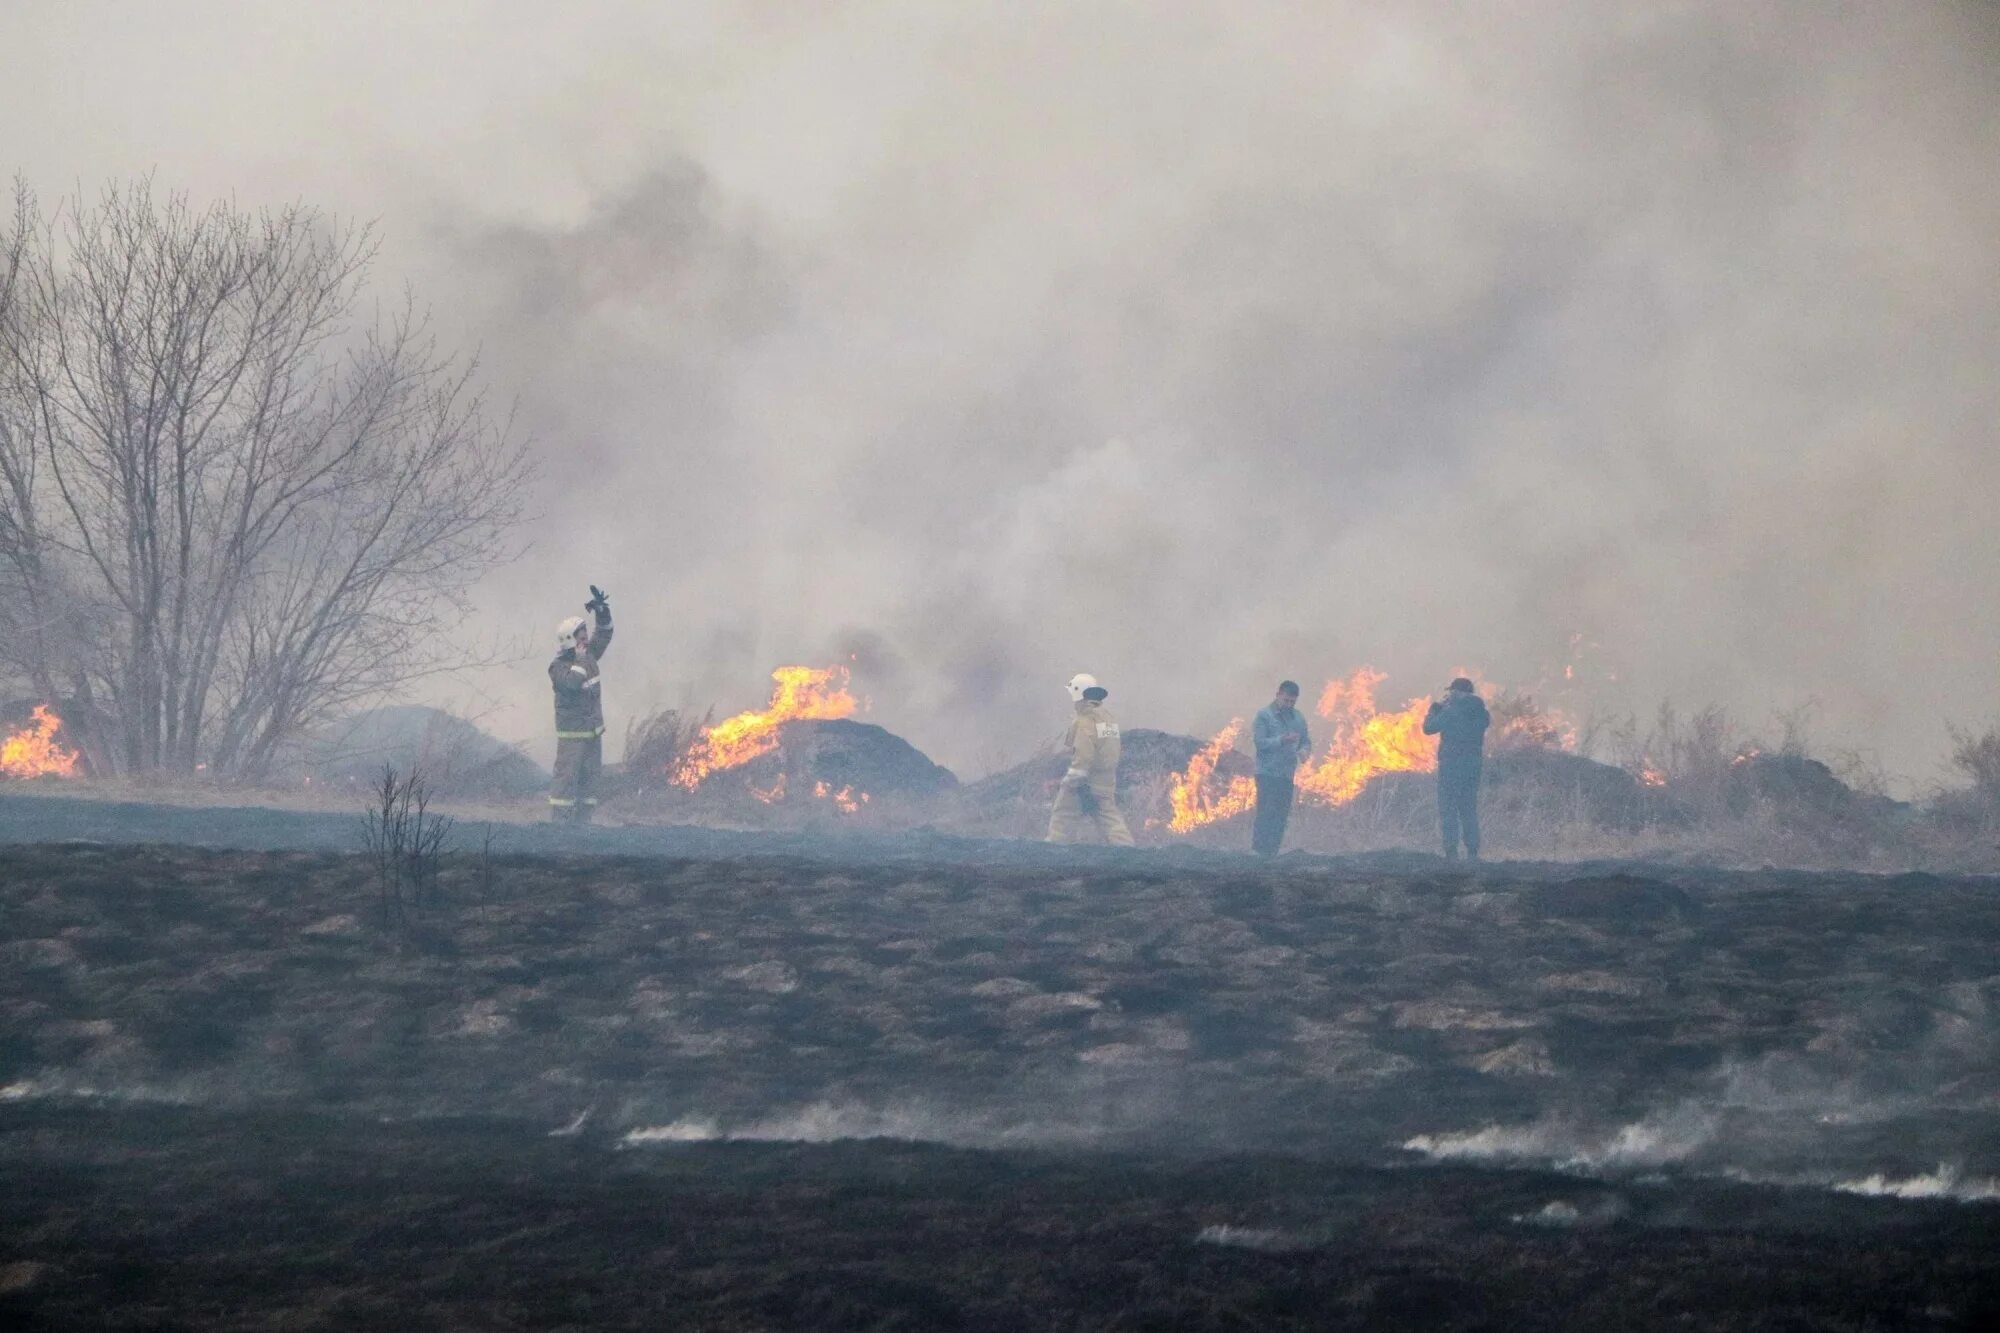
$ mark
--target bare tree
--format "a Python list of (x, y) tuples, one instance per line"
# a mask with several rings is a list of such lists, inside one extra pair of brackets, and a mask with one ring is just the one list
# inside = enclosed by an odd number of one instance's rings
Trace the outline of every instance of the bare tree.
[(263, 775), (280, 744), (342, 707), (458, 663), (446, 635), (464, 612), (463, 590), (501, 559), (519, 519), (530, 468), (523, 448), (474, 387), (474, 364), (441, 353), (409, 296), (390, 313), (358, 317), (376, 244), (369, 228), (346, 228), (303, 206), (250, 214), (226, 203), (200, 211), (141, 182), (44, 214), (23, 185), (0, 249), (0, 657), (44, 694), (81, 703), (75, 729), (100, 771)]

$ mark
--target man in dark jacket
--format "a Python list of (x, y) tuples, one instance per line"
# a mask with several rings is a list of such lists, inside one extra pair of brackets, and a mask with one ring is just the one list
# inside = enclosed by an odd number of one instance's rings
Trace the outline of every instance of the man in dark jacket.
[(1309, 753), (1310, 739), (1305, 717), (1298, 711), (1299, 686), (1288, 679), (1279, 684), (1272, 703), (1258, 712), (1253, 723), (1253, 742), (1256, 758), (1256, 810), (1252, 833), (1252, 851), (1259, 855), (1275, 855), (1280, 848), (1294, 799), (1296, 769)]
[(1483, 761), (1483, 742), (1491, 717), (1470, 679), (1460, 677), (1451, 682), (1444, 697), (1431, 703), (1422, 726), (1423, 734), (1439, 736), (1437, 767), (1437, 795), (1444, 856), (1457, 860), (1461, 834), (1468, 858), (1478, 860), (1480, 841), (1477, 801)]
[(602, 765), (603, 714), (599, 662), (612, 641), (613, 627), (606, 594), (593, 585), (585, 610), (594, 614), (594, 626), (579, 616), (568, 617), (557, 626), (559, 651), (547, 668), (554, 692), (557, 749), (549, 800), (552, 821), (590, 823), (597, 801), (592, 789)]

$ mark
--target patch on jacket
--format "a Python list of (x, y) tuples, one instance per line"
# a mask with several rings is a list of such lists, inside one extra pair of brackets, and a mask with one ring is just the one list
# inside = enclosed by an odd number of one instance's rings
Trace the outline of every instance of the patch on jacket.
[(1114, 722), (1100, 722), (1095, 724), (1097, 739), (1116, 739), (1120, 737), (1119, 725)]

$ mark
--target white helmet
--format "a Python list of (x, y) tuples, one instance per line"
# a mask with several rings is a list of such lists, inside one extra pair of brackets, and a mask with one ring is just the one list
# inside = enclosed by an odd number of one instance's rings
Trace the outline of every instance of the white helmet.
[(1085, 690), (1098, 687), (1098, 681), (1094, 676), (1087, 673), (1077, 673), (1067, 683), (1067, 689), (1072, 701), (1082, 701)]
[(556, 628), (559, 649), (567, 650), (588, 642), (590, 635), (589, 624), (583, 616), (570, 616), (559, 622)]

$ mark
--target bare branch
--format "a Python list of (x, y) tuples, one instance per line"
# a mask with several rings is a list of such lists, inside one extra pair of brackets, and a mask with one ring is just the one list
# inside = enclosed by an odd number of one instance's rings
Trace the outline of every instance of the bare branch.
[(384, 692), (453, 661), (446, 635), (468, 586), (507, 553), (508, 532), (520, 521), (529, 468), (525, 449), (476, 389), (474, 364), (440, 352), (413, 298), (385, 317), (356, 320), (377, 243), (369, 227), (342, 227), (303, 205), (252, 214), (222, 203), (200, 211), (142, 181), (42, 214), (25, 185), (17, 186), (14, 224), (0, 235), (0, 631), (0, 666), (36, 672), (37, 689), (75, 680), (123, 767), (253, 774), (285, 739), (341, 702)]

